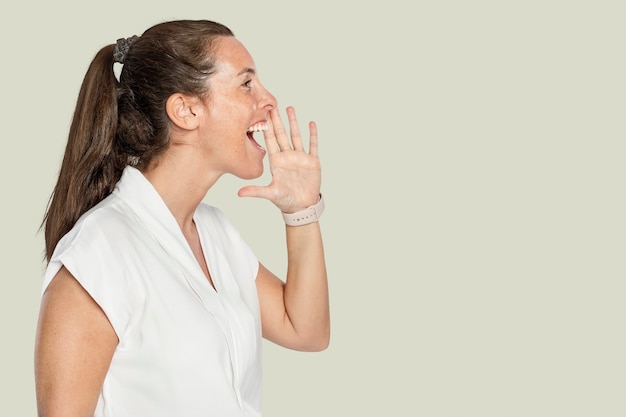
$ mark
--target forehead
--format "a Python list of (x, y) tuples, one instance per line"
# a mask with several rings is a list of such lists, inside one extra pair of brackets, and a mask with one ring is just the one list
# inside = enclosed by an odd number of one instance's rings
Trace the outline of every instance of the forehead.
[(251, 55), (242, 43), (234, 37), (228, 36), (220, 39), (217, 43), (216, 53), (215, 57), (220, 72), (224, 72), (238, 74), (249, 69), (255, 69), (255, 65)]

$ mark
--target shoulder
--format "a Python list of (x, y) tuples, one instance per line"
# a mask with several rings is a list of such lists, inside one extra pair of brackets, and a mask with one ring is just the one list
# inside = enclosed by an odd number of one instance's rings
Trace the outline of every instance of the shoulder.
[(67, 234), (59, 241), (45, 271), (42, 292), (46, 291), (53, 279), (65, 268), (100, 307), (105, 313), (119, 337), (123, 334), (139, 294), (135, 283), (126, 267), (129, 263), (127, 259), (135, 257), (131, 246), (127, 243), (136, 228), (131, 227), (132, 220), (126, 214), (119, 200), (111, 196), (84, 214)]
[(128, 212), (123, 206), (123, 202), (111, 195), (81, 216), (74, 226), (58, 243), (53, 253), (47, 268), (44, 281), (44, 288), (63, 265), (82, 283), (82, 278), (104, 275), (121, 278), (121, 262), (111, 262), (112, 259), (119, 259), (127, 256), (132, 256), (130, 248), (137, 228), (133, 226), (133, 221)]
[(81, 216), (73, 227), (59, 242), (52, 257), (58, 256), (74, 247), (79, 243), (88, 243), (84, 249), (95, 248), (96, 246), (105, 247), (115, 247), (120, 240), (133, 233), (134, 227), (131, 227), (135, 222), (132, 217), (132, 213), (126, 208), (124, 202), (112, 195), (111, 195)]

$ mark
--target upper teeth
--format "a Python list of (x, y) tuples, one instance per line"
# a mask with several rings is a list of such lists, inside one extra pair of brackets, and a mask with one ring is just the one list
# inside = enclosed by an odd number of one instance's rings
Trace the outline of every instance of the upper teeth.
[(253, 132), (264, 131), (268, 130), (268, 126), (267, 123), (258, 123), (248, 128), (248, 132)]

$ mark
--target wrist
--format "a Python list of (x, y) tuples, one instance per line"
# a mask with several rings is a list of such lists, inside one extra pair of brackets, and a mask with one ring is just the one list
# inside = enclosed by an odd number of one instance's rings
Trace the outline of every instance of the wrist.
[(320, 192), (317, 203), (303, 210), (293, 213), (286, 213), (282, 212), (283, 218), (287, 226), (299, 226), (304, 225), (318, 221), (325, 208), (324, 200)]

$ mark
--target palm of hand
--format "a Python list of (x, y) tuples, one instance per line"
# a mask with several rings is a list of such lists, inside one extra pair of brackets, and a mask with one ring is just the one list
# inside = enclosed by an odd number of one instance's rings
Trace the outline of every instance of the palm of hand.
[(317, 128), (314, 122), (309, 122), (309, 152), (305, 151), (293, 107), (288, 107), (287, 112), (290, 131), (289, 135), (283, 126), (278, 110), (273, 108), (270, 112), (270, 129), (264, 133), (265, 141), (269, 158), (270, 172), (272, 176), (271, 184), (264, 186), (247, 186), (240, 189), (239, 196), (266, 198), (271, 201), (284, 213), (293, 213), (316, 203), (320, 195), (321, 177), (321, 166), (318, 154), (318, 145)]
[(270, 199), (282, 212), (289, 213), (296, 212), (316, 203), (318, 198), (321, 182), (321, 165), (318, 157), (307, 153), (293, 150), (285, 150), (269, 156), (270, 171), (272, 176), (272, 180), (268, 188), (272, 195)]

